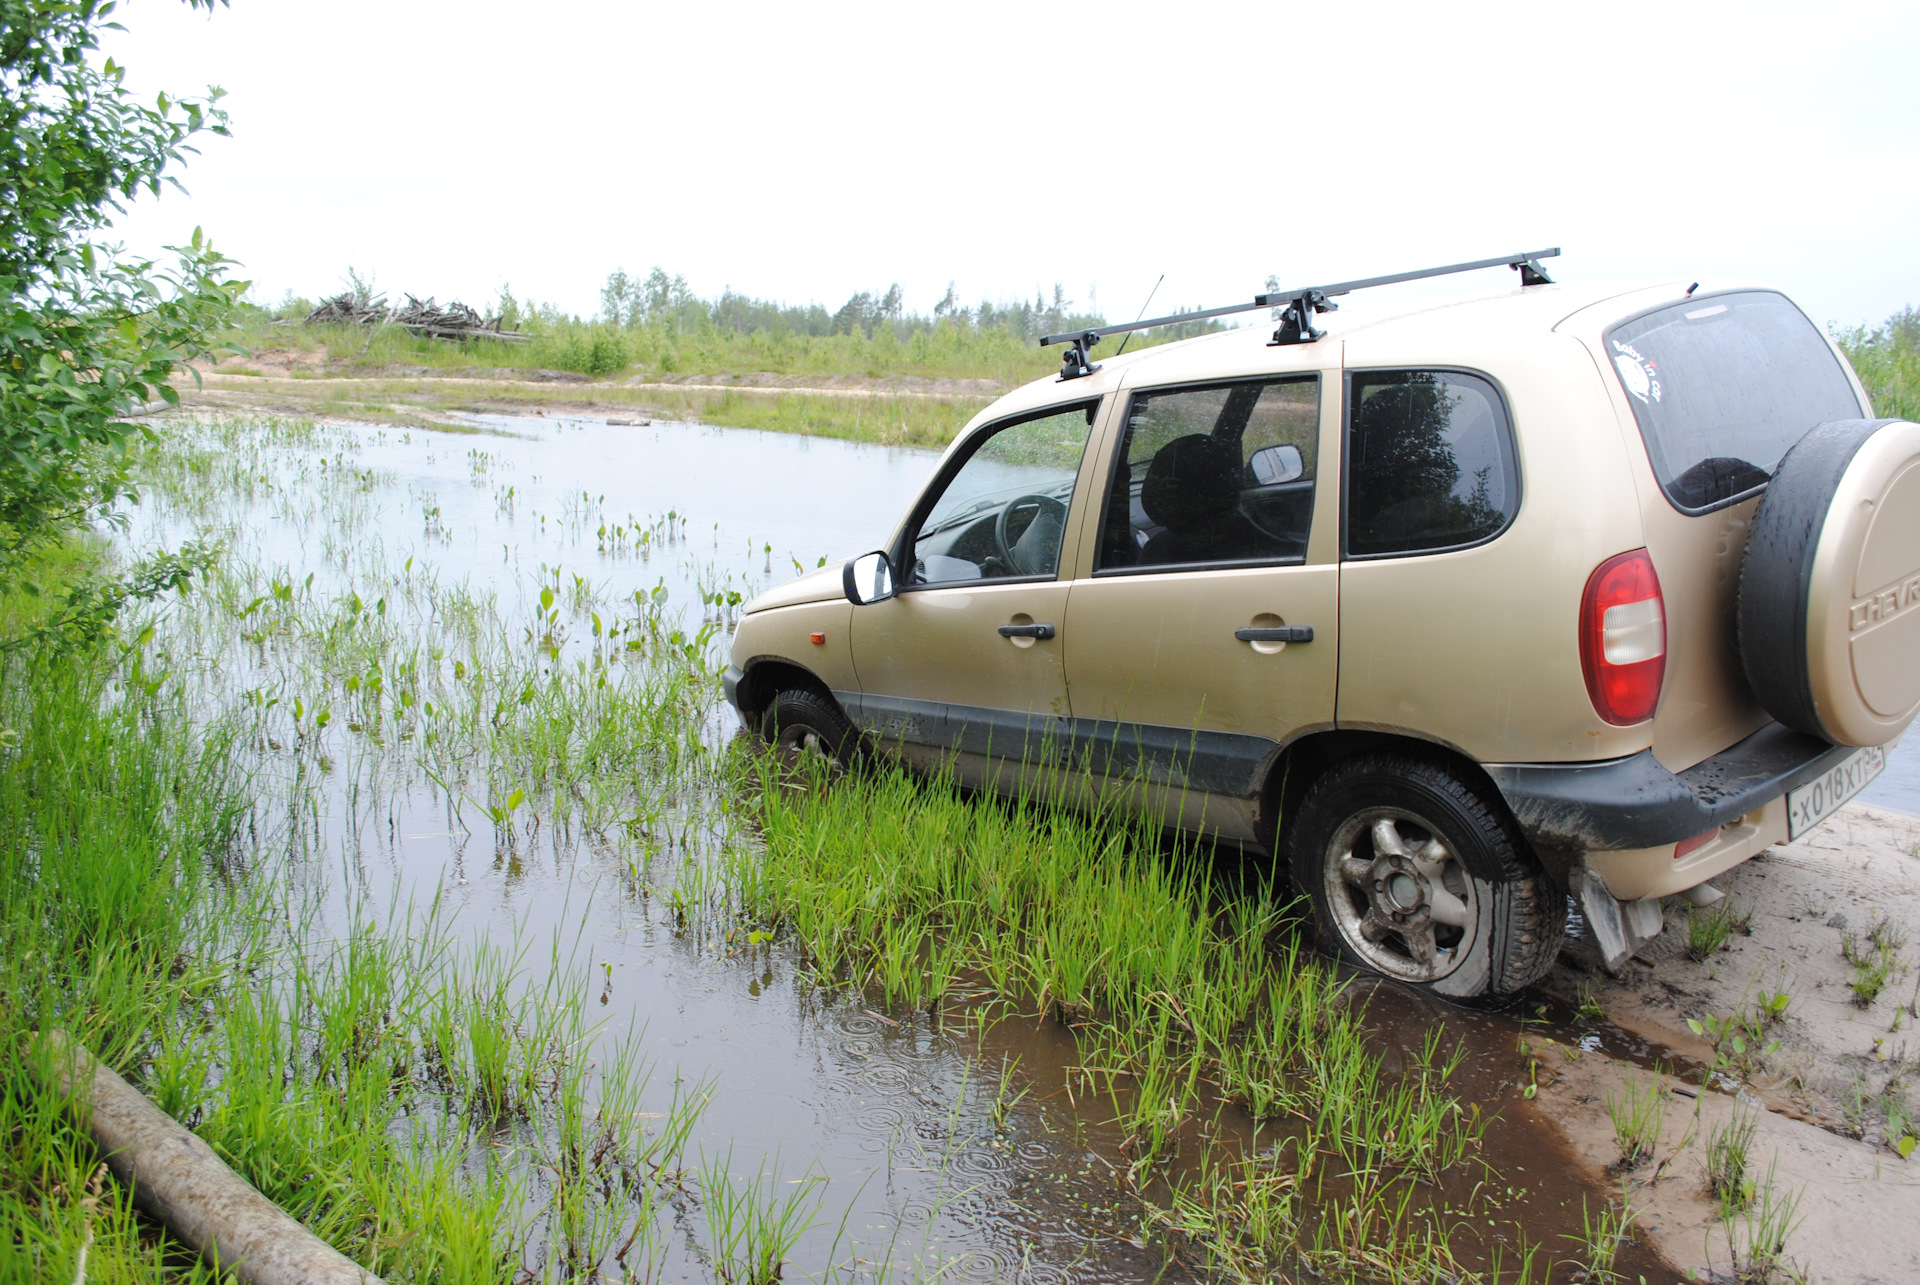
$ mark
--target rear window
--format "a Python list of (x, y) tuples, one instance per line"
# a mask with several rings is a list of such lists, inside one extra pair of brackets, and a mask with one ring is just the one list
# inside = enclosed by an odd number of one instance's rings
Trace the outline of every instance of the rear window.
[(1693, 298), (1622, 323), (1606, 333), (1607, 350), (1634, 410), (1655, 474), (1673, 505), (1693, 514), (1739, 500), (1763, 487), (1786, 452), (1810, 429), (1825, 421), (1856, 418), (1864, 412), (1828, 343), (1794, 304), (1775, 292), (1749, 291)]

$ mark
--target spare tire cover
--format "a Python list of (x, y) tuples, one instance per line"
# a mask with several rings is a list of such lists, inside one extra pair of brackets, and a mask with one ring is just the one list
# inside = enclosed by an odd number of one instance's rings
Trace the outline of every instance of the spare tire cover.
[(1920, 426), (1899, 419), (1826, 422), (1809, 432), (1780, 462), (1755, 513), (1741, 567), (1736, 629), (1742, 665), (1753, 692), (1772, 716), (1789, 727), (1844, 745), (1880, 745), (1897, 738), (1920, 709)]

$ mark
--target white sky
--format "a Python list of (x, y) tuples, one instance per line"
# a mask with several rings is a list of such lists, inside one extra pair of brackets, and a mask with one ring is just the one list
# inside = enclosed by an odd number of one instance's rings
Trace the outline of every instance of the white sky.
[[(135, 207), (120, 235), (146, 250), (203, 226), (271, 301), (288, 288), (310, 297), (335, 290), (350, 263), (387, 289), (485, 303), (501, 286), (589, 313), (608, 271), (664, 265), (707, 295), (723, 288), (833, 308), (855, 291), (902, 282), (910, 309), (927, 311), (954, 279), (965, 302), (1014, 299), (1062, 281), (1070, 298), (1130, 317), (1164, 271), (1155, 310), (1238, 301), (1275, 273), (1291, 286), (1561, 244), (1560, 277), (1753, 276), (1788, 288), (1820, 322), (1876, 321), (1920, 297), (1920, 3), (1402, 4), (912, 5), (325, 0), (239, 0), (210, 18), (167, 0), (135, 0), (108, 46), (142, 91), (225, 86), (235, 137), (207, 140), (176, 192)], [(1498, 284), (1491, 273), (1438, 288)]]

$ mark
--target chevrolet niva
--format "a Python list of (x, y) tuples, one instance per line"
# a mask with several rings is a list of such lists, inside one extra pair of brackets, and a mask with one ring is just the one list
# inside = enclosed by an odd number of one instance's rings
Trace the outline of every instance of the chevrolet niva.
[(1255, 300), (1286, 312), (1279, 330), (1236, 328), (1093, 362), (1099, 331), (1068, 337), (1063, 373), (1007, 393), (959, 434), (884, 548), (774, 588), (747, 607), (734, 640), (725, 689), (746, 723), (777, 743), (845, 760), (865, 744), (988, 789), (1078, 789), (1204, 835), (1273, 853), (1311, 904), (1321, 943), (1350, 962), (1458, 1000), (1516, 992), (1551, 966), (1576, 907), (1590, 947), (1614, 970), (1663, 929), (1661, 897), (1713, 902), (1712, 877), (1812, 828), (1874, 776), (1920, 706), (1920, 425), (1873, 418), (1865, 391), (1834, 344), (1780, 291), (1749, 283), (1554, 284), (1534, 255), (1505, 260), (1523, 274), (1510, 292), (1376, 312), (1324, 330), (1314, 320), (1360, 282)]

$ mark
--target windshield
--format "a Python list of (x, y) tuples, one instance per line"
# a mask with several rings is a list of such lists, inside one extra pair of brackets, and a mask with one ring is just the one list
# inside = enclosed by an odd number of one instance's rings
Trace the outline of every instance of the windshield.
[(1606, 351), (1631, 401), (1656, 476), (1673, 504), (1685, 512), (1701, 512), (1755, 492), (1765, 484), (1785, 453), (1808, 431), (1824, 421), (1857, 418), (1864, 412), (1832, 349), (1811, 322), (1784, 296), (1764, 290), (1693, 298), (1622, 323), (1606, 333)]

